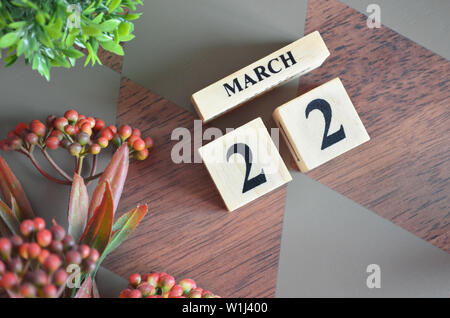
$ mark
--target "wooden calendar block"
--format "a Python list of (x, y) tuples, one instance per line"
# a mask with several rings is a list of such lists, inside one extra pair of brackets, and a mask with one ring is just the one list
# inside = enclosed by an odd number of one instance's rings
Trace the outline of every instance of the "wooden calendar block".
[(321, 65), (330, 54), (319, 32), (316, 31), (296, 41), (244, 68), (201, 90), (192, 95), (192, 102), (202, 120), (206, 122), (211, 120), (256, 97), (294, 78), (305, 74)]
[(273, 117), (289, 147), (300, 170), (306, 172), (362, 144), (370, 139), (340, 79), (336, 78), (300, 96), (277, 108), (274, 112)]
[(256, 199), (290, 181), (291, 177), (261, 118), (257, 118), (200, 148), (199, 153), (228, 210), (232, 211)]

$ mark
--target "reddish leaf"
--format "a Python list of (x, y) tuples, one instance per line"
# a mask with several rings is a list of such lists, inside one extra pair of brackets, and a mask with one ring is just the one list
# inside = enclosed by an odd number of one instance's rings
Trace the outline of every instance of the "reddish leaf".
[(111, 188), (114, 204), (114, 214), (116, 210), (122, 193), (128, 170), (129, 164), (129, 152), (127, 143), (124, 143), (115, 153), (106, 168), (99, 180), (98, 185), (94, 191), (89, 208), (89, 218), (90, 218), (102, 200), (105, 189), (101, 186), (105, 182), (109, 182)]
[(101, 256), (97, 266), (103, 261), (105, 257), (121, 244), (131, 233), (138, 225), (147, 213), (148, 209), (147, 205), (142, 205), (127, 213), (126, 213), (117, 220), (113, 227), (114, 232), (110, 241), (106, 248)]
[(112, 229), (114, 215), (113, 214), (113, 202), (111, 190), (108, 181), (106, 184), (106, 189), (101, 203), (95, 211), (93, 215), (89, 221), (80, 239), (80, 242), (88, 245), (93, 248), (97, 249), (100, 254), (104, 251), (109, 241)]
[[(5, 236), (9, 236), (11, 234), (15, 235), (19, 235), (20, 233), (20, 224), (13, 212), (1, 199), (0, 202), (0, 219), (3, 223), (2, 224), (6, 225), (8, 231), (4, 231), (6, 230), (1, 225), (1, 231), (6, 233), (1, 233)], [(9, 235), (8, 232), (9, 232), (11, 233)], [(13, 201), (14, 203), (14, 199), (13, 197)]]
[(87, 276), (86, 278), (78, 290), (74, 298), (92, 298), (92, 281), (91, 276)]
[(26, 219), (34, 218), (34, 214), (29, 201), (20, 183), (11, 170), (4, 159), (0, 155), (0, 189), (3, 195), (4, 200), (8, 206), (11, 206), (11, 195), (15, 198), (20, 212), (19, 221)]
[(100, 296), (97, 285), (95, 279), (93, 281), (92, 294), (92, 298), (100, 298)]
[(85, 185), (82, 177), (75, 173), (72, 184), (70, 198), (69, 202), (68, 219), (68, 232), (75, 240), (79, 240), (84, 230), (87, 223), (88, 217), (88, 211), (89, 199), (87, 189)]

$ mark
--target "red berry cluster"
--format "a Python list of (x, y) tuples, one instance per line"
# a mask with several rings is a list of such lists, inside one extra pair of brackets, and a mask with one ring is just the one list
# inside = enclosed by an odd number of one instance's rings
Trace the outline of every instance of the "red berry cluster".
[(177, 282), (173, 276), (171, 276), (164, 272), (155, 272), (147, 274), (141, 275), (137, 273), (130, 275), (129, 280), (129, 287), (121, 292), (120, 298), (219, 298), (219, 296), (214, 295), (212, 292), (198, 288), (194, 280), (190, 279), (183, 279)]
[(99, 256), (98, 251), (86, 245), (76, 245), (74, 239), (59, 225), (55, 223), (50, 230), (46, 229), (45, 221), (40, 217), (33, 220), (24, 220), (20, 225), (21, 236), (17, 235), (7, 238), (0, 238), (0, 287), (20, 297), (35, 298), (33, 297), (50, 298), (58, 297), (68, 278), (67, 266), (73, 264), (79, 265), (81, 273), (87, 274), (95, 270)]
[(128, 125), (122, 125), (117, 129), (115, 125), (106, 126), (105, 122), (101, 119), (92, 117), (87, 117), (74, 110), (67, 110), (63, 117), (57, 117), (50, 115), (47, 119), (45, 124), (38, 120), (33, 120), (28, 124), (24, 123), (20, 123), (16, 125), (15, 129), (9, 132), (6, 139), (0, 140), (0, 149), (5, 151), (18, 150), (30, 150), (32, 146), (37, 146), (44, 149), (50, 149), (54, 150), (60, 147), (67, 149), (72, 156), (81, 157), (87, 154), (91, 154), (96, 155), (100, 153), (101, 149), (105, 148), (111, 143), (118, 147), (125, 141), (129, 143), (131, 157), (140, 160), (144, 160), (149, 156), (149, 151), (154, 145), (153, 139), (149, 137), (141, 138), (141, 133), (139, 129), (133, 129)]

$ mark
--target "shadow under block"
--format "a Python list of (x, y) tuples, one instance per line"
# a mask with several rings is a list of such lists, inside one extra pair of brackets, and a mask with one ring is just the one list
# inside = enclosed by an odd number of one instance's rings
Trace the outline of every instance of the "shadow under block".
[[(281, 187), (239, 209), (239, 213), (227, 213), (220, 197), (207, 171), (202, 163), (185, 163), (175, 164), (171, 158), (172, 147), (182, 141), (170, 139), (173, 130), (179, 127), (187, 128), (193, 134), (199, 131), (194, 124), (196, 116), (137, 84), (123, 77), (121, 84), (117, 124), (127, 124), (141, 129), (144, 136), (151, 136), (155, 141), (155, 146), (146, 161), (131, 161), (127, 179), (118, 209), (118, 216), (134, 208), (138, 204), (149, 203), (149, 212), (132, 234), (112, 253), (103, 262), (104, 266), (123, 277), (127, 277), (134, 272), (165, 271), (179, 279), (190, 277), (195, 278), (198, 285), (216, 292), (225, 297), (273, 297), (275, 292), (278, 260), (285, 200), (286, 186)], [(195, 150), (190, 143), (193, 155)]]
[(303, 172), (307, 172), (371, 139), (368, 135), (340, 79), (336, 78), (300, 96), (277, 108), (273, 113), (274, 120), (280, 129), (283, 137), (288, 145), (298, 167)]
[(288, 171), (261, 118), (257, 118), (244, 125), (198, 149), (200, 155), (222, 198), (228, 210), (233, 211), (292, 180)]
[(319, 32), (312, 32), (312, 33), (292, 43), (269, 55), (205, 88), (193, 94), (191, 100), (198, 114), (203, 121), (207, 122), (270, 90), (294, 78), (305, 74), (321, 65), (330, 54)]
[(386, 27), (371, 29), (367, 27), (367, 17), (335, 0), (317, 0), (308, 2), (306, 31), (319, 30), (333, 55), (321, 67), (300, 79), (299, 95), (336, 77), (341, 78), (372, 140), (307, 173), (312, 178), (368, 208), (447, 252), (450, 252), (450, 163), (448, 157), (450, 150), (450, 118), (449, 114), (450, 94), (450, 62)]

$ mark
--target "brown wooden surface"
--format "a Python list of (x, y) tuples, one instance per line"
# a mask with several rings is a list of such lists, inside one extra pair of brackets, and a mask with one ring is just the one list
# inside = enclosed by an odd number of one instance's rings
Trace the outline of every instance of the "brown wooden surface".
[(180, 279), (190, 277), (196, 280), (201, 287), (209, 289), (222, 296), (237, 297), (263, 297), (274, 296), (285, 198), (285, 187), (280, 188), (232, 213), (228, 213), (216, 189), (203, 164), (174, 164), (170, 156), (172, 147), (177, 141), (171, 141), (171, 132), (178, 127), (185, 127), (192, 131), (195, 117), (181, 108), (127, 79), (122, 79), (118, 112), (118, 123), (126, 123), (142, 128), (143, 134), (155, 138), (156, 147), (145, 162), (132, 162), (119, 209), (122, 213), (133, 208), (139, 203), (149, 202), (150, 212), (129, 239), (120, 246), (104, 263), (105, 267), (124, 277), (134, 272), (165, 271)]
[[(450, 62), (387, 28), (368, 29), (365, 16), (337, 1), (315, 0), (309, 2), (305, 32), (320, 31), (331, 53), (330, 57), (321, 67), (300, 80), (300, 94), (337, 76), (341, 78), (372, 140), (312, 171), (308, 175), (444, 250), (450, 253), (450, 184)], [(445, 37), (449, 35), (435, 35)]]

